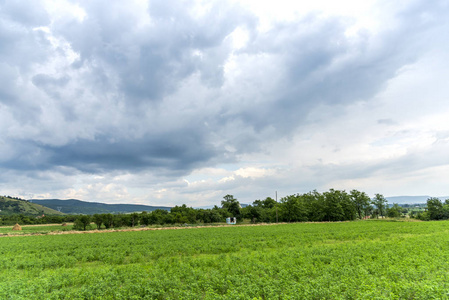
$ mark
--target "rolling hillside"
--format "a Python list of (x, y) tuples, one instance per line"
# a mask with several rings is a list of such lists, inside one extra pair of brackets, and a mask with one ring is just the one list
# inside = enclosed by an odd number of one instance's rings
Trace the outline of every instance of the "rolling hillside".
[(6, 196), (0, 196), (0, 215), (11, 215), (16, 214), (33, 215), (35, 216), (44, 214), (47, 215), (64, 215), (60, 212), (36, 203), (32, 203), (26, 200), (21, 199), (17, 198), (13, 198)]
[(40, 200), (36, 199), (32, 199), (31, 202), (38, 204), (60, 211), (66, 214), (90, 214), (113, 213), (127, 213), (147, 211), (148, 212), (153, 211), (157, 209), (170, 210), (172, 207), (154, 206), (141, 205), (131, 204), (109, 204), (94, 202), (89, 202), (73, 199), (64, 200), (56, 199), (44, 199)]
[[(390, 204), (394, 203), (403, 204), (411, 204), (426, 203), (428, 198), (434, 197), (436, 196), (430, 196), (427, 195), (423, 196), (398, 196), (386, 197), (386, 198)], [(444, 202), (445, 199), (449, 199), (449, 196), (439, 196), (435, 197), (438, 198)]]

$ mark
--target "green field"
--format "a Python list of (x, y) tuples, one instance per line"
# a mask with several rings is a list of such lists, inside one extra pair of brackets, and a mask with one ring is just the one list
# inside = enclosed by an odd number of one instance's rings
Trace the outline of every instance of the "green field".
[(14, 231), (12, 226), (1, 226), (0, 229), (0, 236), (5, 235), (17, 235), (38, 234), (46, 234), (50, 232), (61, 231), (67, 231), (72, 230), (73, 225), (63, 226), (58, 224), (58, 225), (54, 224), (50, 224), (48, 225), (27, 225), (21, 226), (22, 230), (18, 231)]
[(363, 221), (339, 223), (306, 223), (265, 226), (245, 226), (126, 232), (112, 232), (85, 234), (0, 237), (0, 299), (362, 299), (445, 299), (449, 297), (449, 222), (406, 222)]

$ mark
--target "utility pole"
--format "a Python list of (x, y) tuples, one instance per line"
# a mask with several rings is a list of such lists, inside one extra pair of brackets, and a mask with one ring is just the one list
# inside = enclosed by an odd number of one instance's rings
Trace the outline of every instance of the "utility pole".
[(278, 191), (276, 191), (276, 224), (278, 221)]

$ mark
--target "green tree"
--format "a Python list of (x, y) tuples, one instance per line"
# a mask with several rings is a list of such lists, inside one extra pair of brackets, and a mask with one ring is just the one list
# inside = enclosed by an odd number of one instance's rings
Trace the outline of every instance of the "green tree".
[(168, 218), (166, 218), (167, 214), (168, 216), (169, 214), (168, 210), (156, 209), (149, 214), (148, 218), (149, 220), (149, 224), (153, 224), (151, 225), (158, 224), (162, 225), (166, 223), (167, 223)]
[(139, 221), (139, 214), (137, 213), (132, 213), (130, 214), (131, 222), (131, 227), (134, 227), (138, 225)]
[(364, 192), (361, 192), (355, 189), (350, 192), (350, 197), (355, 209), (358, 218), (361, 219), (366, 216), (370, 206), (371, 206), (371, 200), (369, 196)]
[(96, 224), (98, 230), (99, 229), (100, 229), (103, 223), (103, 216), (99, 214), (94, 214), (92, 217), (92, 221)]
[(438, 220), (443, 218), (443, 205), (439, 198), (429, 198), (427, 201), (427, 206), (429, 218), (432, 220)]
[(192, 224), (196, 223), (197, 219), (197, 210), (191, 207), (187, 207), (184, 203), (182, 206), (176, 206), (172, 208), (171, 207), (170, 213), (175, 214), (176, 214), (176, 223), (188, 223)]
[(314, 191), (301, 195), (304, 200), (305, 208), (307, 212), (308, 220), (318, 222), (316, 221), (321, 221), (325, 220), (325, 199), (324, 195), (314, 190)]
[(241, 210), (244, 219), (245, 218), (250, 219), (252, 223), (260, 222), (263, 210), (264, 209), (260, 206), (255, 206), (249, 205)]
[(232, 217), (237, 217), (235, 218), (239, 219), (241, 218), (240, 209), (241, 209), (240, 204), (234, 197), (235, 196), (231, 195), (227, 194), (229, 195), (223, 196), (224, 200), (221, 201), (222, 207), (224, 209), (230, 213)]
[(149, 214), (145, 211), (143, 211), (140, 216), (140, 224), (147, 226), (150, 224), (149, 218)]
[(264, 208), (264, 209), (271, 208), (275, 207), (277, 203), (273, 198), (269, 197), (268, 197), (264, 200), (256, 200), (253, 202), (253, 206)]
[(385, 215), (387, 201), (383, 195), (379, 194), (375, 194), (375, 196), (372, 200), (372, 204), (375, 205), (379, 215), (382, 217)]
[(340, 191), (337, 191), (333, 189), (331, 189), (327, 192), (323, 192), (324, 198), (324, 207), (325, 220), (328, 221), (343, 221), (345, 218), (345, 213), (342, 206), (342, 196)]
[[(132, 218), (130, 214), (121, 214), (116, 216), (117, 220), (118, 218), (117, 222), (117, 226), (115, 227), (132, 227)], [(120, 225), (118, 225), (119, 224), (120, 222)]]
[(85, 230), (90, 227), (91, 217), (88, 215), (82, 215), (75, 220), (73, 228), (76, 230)]
[(113, 227), (115, 228), (119, 228), (124, 226), (128, 226), (127, 225), (123, 223), (127, 221), (127, 219), (126, 215), (113, 214)]
[(224, 222), (225, 217), (219, 212), (224, 209), (221, 209), (216, 206), (212, 209), (202, 209), (198, 210), (197, 214), (197, 218), (198, 220), (203, 222), (204, 223), (211, 223)]
[(102, 214), (102, 221), (105, 226), (106, 230), (107, 229), (114, 227), (114, 216), (111, 214)]
[(293, 222), (302, 222), (308, 220), (307, 216), (307, 212), (301, 195), (297, 194), (298, 195), (292, 195), (284, 197), (280, 199), (280, 218), (282, 221)]
[(392, 207), (387, 208), (387, 217), (393, 218), (397, 218), (401, 217), (402, 213), (402, 207), (401, 207), (396, 203), (394, 203)]

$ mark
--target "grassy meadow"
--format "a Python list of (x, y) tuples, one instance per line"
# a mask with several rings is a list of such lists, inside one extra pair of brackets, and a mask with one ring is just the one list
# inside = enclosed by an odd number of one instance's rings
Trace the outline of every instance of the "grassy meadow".
[(68, 226), (63, 226), (60, 224), (47, 224), (45, 225), (23, 225), (21, 226), (22, 230), (18, 231), (14, 231), (12, 225), (8, 226), (0, 226), (0, 236), (17, 235), (42, 234), (47, 234), (51, 232), (64, 231), (68, 231), (72, 230), (73, 226), (72, 224), (66, 225)]
[(212, 227), (146, 231), (110, 232), (83, 234), (20, 236), (0, 236), (0, 299), (362, 299), (449, 299), (449, 222), (394, 222), (367, 221), (332, 223), (304, 223), (258, 226)]

